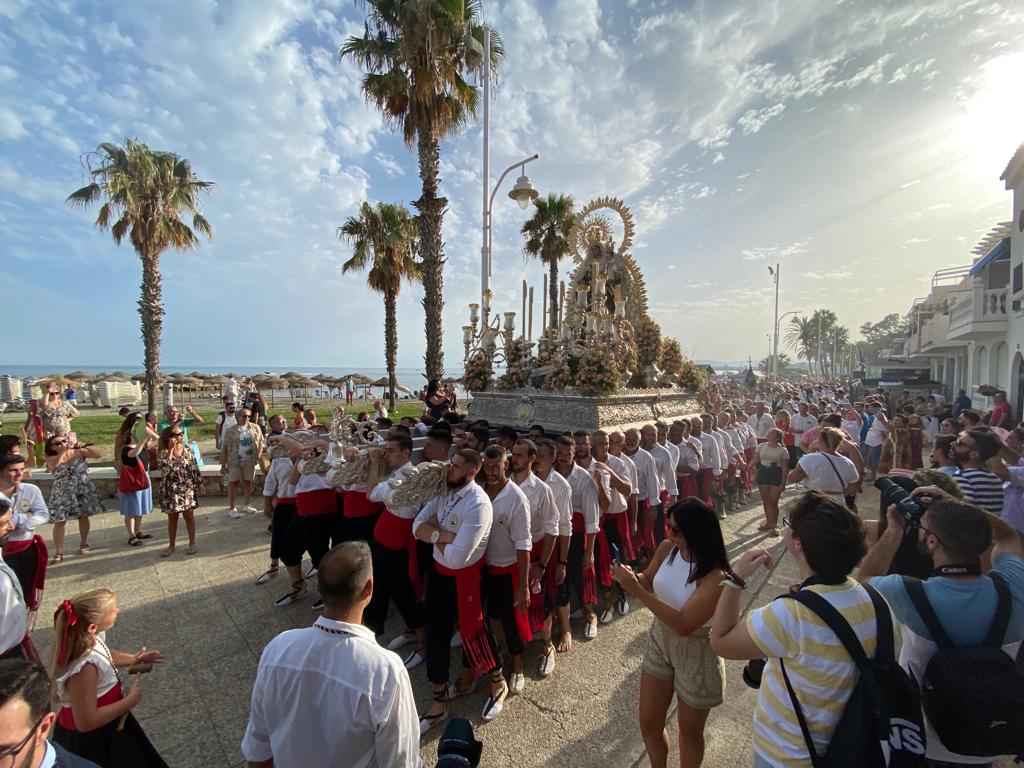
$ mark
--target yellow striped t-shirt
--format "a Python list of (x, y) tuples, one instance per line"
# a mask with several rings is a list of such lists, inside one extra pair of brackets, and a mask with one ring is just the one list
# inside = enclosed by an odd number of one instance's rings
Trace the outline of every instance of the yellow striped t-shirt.
[[(810, 768), (811, 763), (803, 736), (778, 661), (782, 658), (819, 754), (824, 752), (858, 678), (856, 666), (836, 636), (818, 616), (795, 600), (777, 599), (747, 615), (746, 624), (750, 636), (768, 658), (754, 715), (754, 751), (770, 764), (779, 768)], [(838, 610), (851, 626), (870, 658), (876, 649), (876, 624), (873, 603), (862, 586), (850, 578), (840, 585), (813, 585), (808, 588), (822, 595)], [(894, 631), (894, 643), (898, 657), (899, 633)]]

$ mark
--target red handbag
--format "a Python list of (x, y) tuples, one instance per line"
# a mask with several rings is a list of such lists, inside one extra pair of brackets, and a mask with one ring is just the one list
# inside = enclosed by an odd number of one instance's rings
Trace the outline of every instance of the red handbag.
[(124, 493), (134, 493), (150, 487), (150, 482), (149, 477), (141, 461), (137, 458), (133, 466), (123, 462), (121, 466), (118, 483), (118, 491)]

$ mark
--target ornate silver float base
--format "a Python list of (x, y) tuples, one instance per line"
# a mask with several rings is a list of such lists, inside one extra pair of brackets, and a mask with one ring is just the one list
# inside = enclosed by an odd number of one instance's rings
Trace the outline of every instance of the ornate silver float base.
[(660, 419), (668, 421), (699, 413), (699, 405), (693, 395), (677, 390), (635, 390), (620, 394), (603, 397), (585, 397), (574, 394), (564, 394), (535, 390), (474, 392), (468, 412), (469, 420), (485, 419), (492, 425), (507, 425), (524, 430), (533, 424), (542, 424), (550, 433), (569, 430), (622, 429), (647, 423)]

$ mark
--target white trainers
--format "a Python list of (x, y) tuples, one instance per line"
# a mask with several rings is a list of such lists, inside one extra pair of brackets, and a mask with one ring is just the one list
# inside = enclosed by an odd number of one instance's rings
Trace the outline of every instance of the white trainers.
[(490, 721), (497, 717), (502, 711), (504, 702), (509, 692), (509, 687), (505, 684), (503, 684), (500, 693), (496, 695), (490, 694), (481, 712), (481, 716), (484, 721)]
[(542, 678), (548, 677), (553, 671), (555, 667), (555, 659), (556, 653), (555, 648), (551, 646), (548, 653), (540, 658), (539, 673)]
[(248, 514), (253, 514), (257, 512), (258, 510), (254, 507), (250, 505), (243, 507), (243, 511)]
[(234, 519), (238, 519), (242, 517), (243, 513), (237, 510), (237, 509), (233, 507), (229, 509), (228, 514), (229, 518)]
[(298, 584), (292, 584), (292, 590), (274, 602), (276, 607), (283, 607), (292, 604), (301, 598), (304, 592), (304, 585), (300, 583)]
[(259, 585), (267, 583), (272, 578), (277, 576), (279, 571), (278, 566), (271, 566), (255, 580), (255, 584)]
[(396, 651), (413, 642), (416, 638), (416, 636), (407, 636), (403, 632), (392, 639), (387, 646), (387, 650)]
[(621, 615), (625, 615), (629, 613), (630, 607), (625, 597), (621, 597), (616, 603), (616, 611)]
[(587, 622), (584, 626), (584, 638), (588, 640), (594, 640), (597, 636), (598, 622), (595, 620)]
[(460, 630), (456, 630), (451, 639), (450, 644), (450, 648), (456, 648), (462, 646), (462, 638)]
[(610, 608), (603, 610), (599, 617), (600, 624), (605, 624), (609, 623), (613, 620), (614, 616), (613, 610)]

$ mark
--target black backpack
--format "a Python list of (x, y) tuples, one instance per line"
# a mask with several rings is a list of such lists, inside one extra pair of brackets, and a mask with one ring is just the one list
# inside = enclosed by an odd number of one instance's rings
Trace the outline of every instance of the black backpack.
[(806, 589), (782, 596), (796, 600), (820, 617), (836, 635), (858, 667), (859, 677), (824, 754), (818, 754), (796, 695), (785, 669), (784, 661), (780, 660), (783, 676), (814, 768), (924, 768), (926, 747), (918, 687), (912, 677), (898, 665), (894, 655), (893, 624), (887, 603), (872, 587), (863, 584), (875, 608), (877, 640), (875, 658), (868, 659), (859, 640), (847, 621), (823, 596)]
[(903, 576), (905, 589), (938, 648), (925, 667), (921, 688), (924, 712), (945, 748), (959, 755), (990, 757), (1004, 755), (1020, 755), (1024, 750), (1024, 676), (1020, 668), (1021, 652), (1015, 659), (1001, 649), (1014, 605), (1008, 584), (998, 572), (991, 572), (990, 577), (997, 591), (997, 608), (983, 645), (954, 647), (928, 599), (921, 581)]

